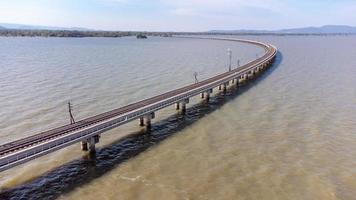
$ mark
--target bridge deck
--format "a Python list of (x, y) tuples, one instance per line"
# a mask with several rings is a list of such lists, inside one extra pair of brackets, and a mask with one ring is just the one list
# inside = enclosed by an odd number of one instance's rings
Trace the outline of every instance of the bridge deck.
[[(265, 44), (252, 41), (241, 40), (231, 39), (222, 39), (212, 38), (217, 40), (236, 41), (251, 43), (260, 46), (264, 48), (266, 53), (261, 57), (229, 72), (226, 72), (194, 84), (188, 85), (184, 87), (167, 92), (160, 95), (130, 104), (129, 105), (100, 114), (81, 120), (75, 123), (76, 124), (62, 126), (51, 130), (46, 131), (2, 145), (0, 147), (0, 158), (7, 155), (34, 145), (45, 142), (51, 139), (71, 133), (75, 131), (104, 121), (133, 111), (141, 108), (161, 101), (180, 94), (196, 89), (214, 82), (228, 76), (239, 72), (243, 73), (255, 67), (263, 61), (274, 56), (276, 52), (276, 48), (270, 45)], [(210, 38), (197, 38), (200, 39), (212, 39)]]

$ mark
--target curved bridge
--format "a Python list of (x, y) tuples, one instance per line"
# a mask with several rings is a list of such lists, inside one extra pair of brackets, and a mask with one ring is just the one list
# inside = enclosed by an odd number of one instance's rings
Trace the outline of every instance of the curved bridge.
[(183, 114), (185, 113), (186, 105), (191, 97), (199, 95), (207, 101), (214, 88), (218, 88), (225, 92), (229, 84), (234, 84), (238, 85), (250, 80), (272, 64), (277, 52), (277, 48), (272, 45), (254, 41), (246, 40), (223, 38), (203, 38), (191, 37), (195, 39), (204, 39), (217, 40), (248, 43), (259, 46), (265, 49), (265, 54), (257, 59), (235, 69), (215, 76), (200, 82), (167, 92), (160, 95), (137, 102), (117, 109), (84, 119), (73, 124), (67, 125), (43, 132), (37, 134), (32, 136), (17, 140), (0, 146), (0, 172), (29, 161), (36, 158), (66, 147), (75, 143), (81, 143), (82, 150), (86, 151), (95, 152), (95, 144), (99, 142), (100, 135), (104, 132), (134, 120), (139, 119), (140, 125), (150, 128), (151, 124), (151, 119), (155, 118), (155, 112), (166, 107), (173, 105)]

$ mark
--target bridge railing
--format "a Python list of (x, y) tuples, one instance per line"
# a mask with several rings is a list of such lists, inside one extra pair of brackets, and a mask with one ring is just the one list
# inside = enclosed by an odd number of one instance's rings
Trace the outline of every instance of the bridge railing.
[[(276, 48), (272, 46), (266, 46), (273, 49), (273, 53), (260, 61), (246, 68), (234, 72), (220, 79), (210, 83), (179, 94), (143, 107), (121, 115), (105, 120), (81, 129), (76, 130), (71, 133), (53, 138), (49, 140), (15, 152), (7, 154), (0, 158), (0, 172), (11, 167), (60, 149), (78, 142), (86, 140), (91, 137), (98, 135), (104, 132), (117, 127), (128, 122), (139, 118), (161, 109), (172, 105), (176, 103), (180, 102), (216, 87), (240, 76), (269, 61), (275, 57), (276, 53)], [(245, 65), (245, 66), (253, 63), (253, 61)]]

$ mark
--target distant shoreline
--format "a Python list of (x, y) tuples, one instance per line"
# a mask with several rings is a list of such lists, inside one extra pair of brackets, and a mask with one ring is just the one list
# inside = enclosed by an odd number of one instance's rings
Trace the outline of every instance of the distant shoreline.
[(72, 38), (95, 37), (108, 37), (113, 38), (118, 37), (133, 36), (142, 35), (157, 36), (168, 37), (172, 36), (172, 35), (168, 33), (148, 32), (142, 32), (120, 31), (82, 31), (60, 30), (32, 30), (12, 29), (0, 29), (0, 36), (9, 37), (68, 37)]
[(345, 36), (356, 35), (356, 33), (259, 33), (247, 32), (241, 33), (207, 32), (149, 32), (127, 31), (83, 31), (61, 30), (33, 30), (11, 29), (0, 29), (0, 36), (5, 37), (60, 37), (73, 38), (96, 37), (102, 37), (113, 38), (131, 36), (136, 36), (141, 34), (149, 36), (153, 36), (170, 37), (174, 35), (215, 35), (246, 36), (250, 35), (251, 36), (289, 36)]

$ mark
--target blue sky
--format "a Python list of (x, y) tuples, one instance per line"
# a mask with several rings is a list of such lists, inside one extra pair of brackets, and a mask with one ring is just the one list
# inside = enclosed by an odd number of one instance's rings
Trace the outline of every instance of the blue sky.
[(277, 29), (308, 26), (319, 26), (327, 24), (339, 24), (356, 26), (356, 0), (235, 0), (2, 0), (0, 3), (0, 23), (13, 23), (68, 27), (84, 27), (105, 30), (137, 30), (160, 31), (202, 31), (216, 29)]

